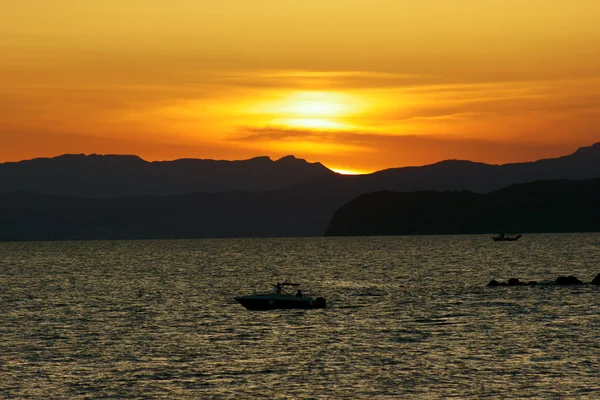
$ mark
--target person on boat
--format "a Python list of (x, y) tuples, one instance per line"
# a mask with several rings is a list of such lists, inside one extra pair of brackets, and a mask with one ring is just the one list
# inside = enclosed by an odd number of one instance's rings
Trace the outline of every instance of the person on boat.
[(299, 288), (296, 294), (296, 297), (303, 297), (303, 294)]
[(277, 283), (275, 289), (274, 293), (278, 295), (282, 294), (282, 287), (280, 283)]

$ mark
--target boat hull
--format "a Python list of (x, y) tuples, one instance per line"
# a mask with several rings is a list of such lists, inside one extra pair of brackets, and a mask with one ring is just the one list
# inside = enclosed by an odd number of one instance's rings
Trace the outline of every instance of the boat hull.
[(282, 309), (306, 309), (325, 308), (325, 302), (317, 302), (308, 297), (282, 296), (267, 296), (256, 295), (252, 296), (239, 296), (234, 299), (248, 310), (259, 311)]
[(493, 240), (496, 241), (517, 241), (523, 236), (520, 234), (516, 236), (505, 236), (501, 237), (499, 236), (493, 237)]

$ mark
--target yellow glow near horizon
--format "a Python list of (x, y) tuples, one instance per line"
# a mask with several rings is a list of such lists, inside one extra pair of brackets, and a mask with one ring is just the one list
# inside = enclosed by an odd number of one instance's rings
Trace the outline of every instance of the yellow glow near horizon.
[(337, 173), (344, 175), (361, 175), (368, 174), (369, 172), (357, 170), (340, 168), (337, 168), (327, 167), (331, 170)]
[(268, 149), (279, 154), (289, 154), (289, 149), (292, 148), (297, 152), (301, 152), (307, 154), (330, 154), (336, 152), (354, 153), (360, 151), (360, 148), (351, 145), (332, 143), (314, 142), (293, 139), (282, 143), (281, 141), (266, 141), (260, 143), (260, 147), (264, 149)]

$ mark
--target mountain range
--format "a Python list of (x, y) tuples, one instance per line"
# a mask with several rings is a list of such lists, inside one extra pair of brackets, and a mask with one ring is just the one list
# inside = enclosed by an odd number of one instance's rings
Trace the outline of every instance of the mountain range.
[(212, 193), (236, 190), (259, 191), (278, 189), (316, 177), (334, 173), (319, 163), (310, 163), (289, 155), (273, 162), (269, 157), (258, 157), (246, 160), (236, 161), (190, 159), (148, 162), (136, 156), (124, 155), (70, 154), (51, 158), (44, 158), (0, 164), (0, 193), (20, 191), (48, 194), (98, 198), (111, 198), (154, 195), (165, 196), (201, 192)]
[(563, 157), (532, 162), (497, 165), (451, 160), (425, 166), (388, 169), (370, 174), (353, 176), (336, 174), (319, 163), (311, 163), (289, 156), (276, 161), (263, 157), (242, 161), (186, 160), (150, 163), (133, 156), (66, 155), (61, 157), (0, 164), (0, 240), (93, 239), (291, 236), (319, 236), (324, 234), (335, 212), (345, 204), (362, 194), (384, 190), (401, 192), (467, 190), (477, 193), (488, 193), (513, 184), (543, 180), (579, 180), (600, 178), (600, 142)]

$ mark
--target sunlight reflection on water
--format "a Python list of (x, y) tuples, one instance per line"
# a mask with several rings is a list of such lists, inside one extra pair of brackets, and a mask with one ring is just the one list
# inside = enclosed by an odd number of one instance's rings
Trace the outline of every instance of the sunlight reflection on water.
[[(0, 398), (94, 398), (103, 396), (121, 398), (394, 398), (600, 397), (598, 343), (600, 287), (484, 287), (490, 279), (544, 280), (572, 274), (589, 283), (600, 270), (600, 234), (528, 235), (516, 243), (494, 243), (488, 235), (355, 238), (324, 238), (103, 242), (0, 243), (0, 295), (2, 340), (0, 344)], [(326, 296), (330, 305), (326, 310), (250, 312), (234, 302), (233, 296), (270, 288), (270, 283), (283, 280), (300, 281), (307, 294)]]

